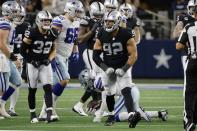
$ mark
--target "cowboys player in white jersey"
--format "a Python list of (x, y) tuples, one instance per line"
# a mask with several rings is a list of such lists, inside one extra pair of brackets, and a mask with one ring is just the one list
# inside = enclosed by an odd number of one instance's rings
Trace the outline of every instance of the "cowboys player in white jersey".
[[(52, 27), (60, 31), (60, 33), (55, 43), (56, 43), (56, 56), (54, 60), (53, 62), (52, 60), (52, 65), (55, 77), (53, 91), (52, 89), (53, 95), (53, 99), (54, 109), (58, 98), (63, 92), (69, 81), (70, 77), (69, 73), (68, 72), (68, 61), (69, 57), (72, 57), (77, 60), (79, 57), (78, 47), (77, 42), (78, 31), (79, 25), (79, 21), (74, 19), (82, 17), (81, 16), (83, 11), (83, 4), (78, 0), (67, 0), (64, 11), (65, 13), (66, 14), (55, 17), (52, 21)], [(43, 107), (41, 112), (39, 118), (44, 118), (45, 116), (45, 104), (43, 104)], [(57, 116), (55, 110), (54, 110), (53, 114)]]
[[(1, 99), (1, 115), (8, 118), (12, 117), (5, 111), (5, 104), (7, 100), (14, 91), (16, 88), (16, 86), (20, 86), (21, 82), (20, 76), (18, 71), (16, 67), (20, 65), (20, 61), (18, 60), (17, 56), (13, 54), (13, 43), (15, 35), (15, 27), (18, 21), (19, 20), (17, 16), (19, 16), (21, 11), (21, 7), (20, 6), (17, 2), (13, 1), (9, 1), (2, 4), (2, 13), (3, 17), (1, 18), (0, 19), (0, 44), (1, 50), (0, 54), (1, 58), (0, 65), (0, 75), (1, 77), (0, 82), (2, 86), (1, 87), (1, 92), (4, 92)], [(9, 83), (10, 80), (10, 85)]]
[[(102, 28), (103, 22), (103, 18), (105, 11), (104, 6), (102, 3), (98, 2), (93, 2), (90, 6), (90, 17), (86, 17), (81, 20), (80, 23), (79, 33), (78, 37), (79, 43), (85, 43), (87, 48), (87, 49), (84, 50), (83, 55), (83, 60), (87, 69), (91, 72), (91, 77), (93, 82), (95, 76), (99, 73), (99, 67), (94, 63), (93, 58), (93, 47), (96, 39), (96, 35), (99, 29)], [(100, 93), (98, 93), (91, 89), (93, 88), (91, 86), (86, 88), (84, 93), (80, 99), (80, 101), (74, 105), (73, 110), (74, 111), (79, 114), (83, 116), (87, 116), (88, 115), (84, 112), (83, 107), (84, 103), (88, 100), (91, 95), (93, 99), (93, 100), (100, 99)]]

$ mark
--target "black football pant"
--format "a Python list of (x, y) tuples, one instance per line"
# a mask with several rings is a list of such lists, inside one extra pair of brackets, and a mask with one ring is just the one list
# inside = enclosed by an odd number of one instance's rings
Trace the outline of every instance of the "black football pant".
[(196, 105), (197, 101), (197, 59), (190, 59), (186, 68), (186, 87), (185, 92), (184, 115), (184, 120), (185, 124), (192, 123), (197, 123), (197, 103)]

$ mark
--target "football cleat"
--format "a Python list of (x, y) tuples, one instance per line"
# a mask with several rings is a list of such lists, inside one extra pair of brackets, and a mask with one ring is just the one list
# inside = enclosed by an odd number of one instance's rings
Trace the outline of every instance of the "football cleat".
[(186, 126), (185, 131), (195, 131), (195, 127), (196, 128), (194, 124), (195, 123), (188, 123)]
[(47, 114), (45, 110), (42, 110), (40, 113), (39, 118), (38, 116), (39, 121), (45, 121), (47, 117)]
[(132, 114), (130, 114), (128, 120), (129, 124), (129, 128), (135, 128), (137, 124), (141, 119), (141, 116), (139, 112), (136, 111)]
[(76, 105), (72, 108), (72, 110), (82, 116), (89, 116), (84, 112), (83, 108)]
[(0, 120), (6, 119), (2, 116), (0, 116)]
[(0, 112), (1, 111), (0, 113), (1, 115), (2, 116), (6, 118), (11, 118), (11, 116), (6, 112), (5, 108), (1, 108)]
[(18, 116), (18, 114), (16, 114), (16, 112), (12, 110), (8, 110), (8, 112), (7, 113), (11, 116)]
[(102, 122), (101, 121), (101, 118), (103, 118), (99, 115), (98, 117), (98, 115), (94, 117), (93, 122), (98, 123)]
[(108, 118), (105, 123), (105, 126), (111, 126), (115, 123), (115, 119), (114, 115), (108, 115)]
[(31, 121), (32, 124), (38, 123), (39, 122), (38, 118), (32, 118)]
[(58, 121), (57, 117), (52, 115), (51, 116), (46, 118), (46, 122), (49, 123), (53, 122)]
[(168, 112), (165, 108), (165, 110), (160, 110), (158, 113), (158, 117), (163, 121), (167, 121), (168, 116)]
[(151, 118), (150, 117), (145, 111), (143, 107), (138, 108), (137, 110), (140, 114), (142, 118), (146, 120), (147, 122), (151, 122)]

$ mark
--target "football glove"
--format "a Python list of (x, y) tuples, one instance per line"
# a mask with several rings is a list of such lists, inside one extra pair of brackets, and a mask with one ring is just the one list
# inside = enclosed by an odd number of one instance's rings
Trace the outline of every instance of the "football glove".
[(110, 67), (106, 69), (108, 70), (105, 71), (105, 73), (109, 76), (114, 73), (114, 69)]
[(101, 25), (100, 24), (96, 22), (93, 26), (91, 30), (92, 32), (96, 32), (97, 28)]
[(79, 59), (79, 52), (76, 52), (72, 53), (72, 54), (69, 58), (70, 61), (74, 63), (77, 63)]
[(117, 70), (116, 68), (115, 74), (120, 77), (122, 77), (125, 73), (125, 72), (122, 68), (118, 68)]
[(18, 59), (16, 55), (13, 53), (11, 53), (10, 56), (10, 60), (12, 61), (16, 61)]
[(52, 62), (48, 59), (46, 59), (42, 61), (41, 64), (45, 65), (46, 66), (47, 66)]
[(87, 105), (87, 109), (86, 110), (88, 114), (94, 115), (95, 112), (100, 108), (101, 104), (102, 101), (100, 100), (96, 101), (98, 100), (91, 100)]
[(41, 64), (41, 62), (39, 61), (33, 61), (35, 60), (31, 61), (31, 63), (35, 68), (39, 68)]

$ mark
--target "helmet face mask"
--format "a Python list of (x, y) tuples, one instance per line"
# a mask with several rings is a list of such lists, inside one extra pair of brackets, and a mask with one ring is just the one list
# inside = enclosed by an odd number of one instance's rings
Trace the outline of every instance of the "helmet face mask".
[(120, 19), (121, 21), (120, 14), (118, 11), (113, 11), (111, 12), (110, 12), (105, 15), (104, 22), (104, 28), (107, 32), (111, 32), (117, 29), (118, 27), (119, 29)]
[(127, 3), (125, 3), (121, 5), (119, 9), (119, 10), (121, 13), (121, 15), (124, 15), (127, 19), (132, 17), (133, 15), (133, 9), (131, 5)]
[(195, 2), (194, 4), (194, 0), (190, 0), (188, 3), (187, 7), (188, 13), (189, 15), (193, 17), (193, 16), (196, 12), (196, 6), (195, 8), (196, 4)]
[(116, 0), (105, 0), (104, 5), (107, 12), (108, 12), (112, 11), (117, 10), (118, 6), (118, 1)]
[(17, 25), (19, 25), (23, 23), (25, 19), (26, 13), (25, 9), (23, 9), (25, 8), (20, 5), (21, 10), (20, 13), (21, 14), (17, 14), (19, 15), (15, 18), (14, 23)]
[(104, 14), (105, 12), (104, 5), (102, 3), (98, 2), (93, 2), (90, 6), (90, 12), (89, 10), (90, 14), (91, 19), (92, 19), (97, 22), (101, 22), (103, 19)]
[(36, 19), (36, 23), (38, 27), (44, 30), (49, 30), (51, 27), (52, 15), (47, 11), (41, 11), (37, 14)]
[(90, 70), (86, 69), (85, 69), (81, 71), (78, 78), (80, 82), (81, 86), (83, 86), (84, 89), (91, 88), (89, 89), (93, 89), (94, 84), (94, 80), (90, 72)]

